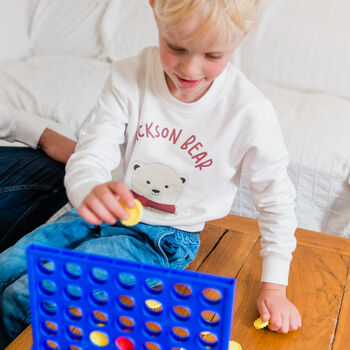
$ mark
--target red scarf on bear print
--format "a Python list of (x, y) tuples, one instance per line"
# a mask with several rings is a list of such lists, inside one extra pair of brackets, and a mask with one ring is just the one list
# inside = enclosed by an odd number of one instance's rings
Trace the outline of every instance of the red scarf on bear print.
[(159, 203), (151, 200), (141, 195), (140, 195), (133, 191), (130, 191), (133, 193), (134, 197), (138, 199), (142, 204), (143, 206), (148, 207), (162, 211), (168, 213), (174, 214), (175, 212), (175, 205), (165, 204)]

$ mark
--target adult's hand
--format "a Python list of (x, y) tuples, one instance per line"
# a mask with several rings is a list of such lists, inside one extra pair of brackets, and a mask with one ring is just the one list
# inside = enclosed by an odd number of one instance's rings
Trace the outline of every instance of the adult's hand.
[(56, 160), (63, 163), (67, 163), (68, 160), (75, 150), (76, 142), (50, 129), (46, 128), (40, 137), (38, 145), (47, 155)]

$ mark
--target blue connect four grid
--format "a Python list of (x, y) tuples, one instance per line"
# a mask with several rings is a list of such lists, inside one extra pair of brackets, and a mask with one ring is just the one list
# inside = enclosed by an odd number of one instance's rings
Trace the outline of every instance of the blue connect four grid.
[(94, 349), (133, 350), (143, 349), (148, 350), (180, 350), (213, 349), (227, 350), (229, 344), (235, 286), (235, 279), (188, 271), (181, 271), (78, 252), (70, 250), (49, 248), (31, 244), (27, 251), (29, 282), (34, 350), (45, 349), (79, 350)]

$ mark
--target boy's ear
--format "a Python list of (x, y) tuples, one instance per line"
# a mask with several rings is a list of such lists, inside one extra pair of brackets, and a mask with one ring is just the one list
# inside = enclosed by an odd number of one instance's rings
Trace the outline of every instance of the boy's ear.
[(153, 9), (154, 5), (154, 0), (149, 0), (150, 5)]

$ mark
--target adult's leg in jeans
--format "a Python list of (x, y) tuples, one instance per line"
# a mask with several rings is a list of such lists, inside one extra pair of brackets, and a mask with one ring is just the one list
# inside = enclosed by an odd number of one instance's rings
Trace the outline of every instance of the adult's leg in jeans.
[[(0, 255), (0, 350), (4, 348), (11, 341), (30, 323), (30, 308), (26, 259), (26, 249), (30, 244), (34, 243), (57, 248), (71, 248), (73, 249), (84, 241), (99, 236), (99, 227), (94, 226), (89, 224), (79, 217), (75, 209), (72, 209), (54, 222), (41, 226), (31, 233), (26, 235), (15, 244)], [(11, 260), (11, 264), (7, 263)]]
[(47, 221), (51, 216), (68, 202), (63, 182), (65, 171), (65, 165), (50, 158), (44, 152), (25, 147), (0, 147), (0, 253), (13, 244), (19, 239), (26, 234)]
[(27, 268), (26, 253), (27, 247), (32, 244), (37, 244), (57, 248), (62, 248), (73, 249), (79, 245), (84, 241), (99, 236), (99, 227), (89, 224), (78, 215), (76, 209), (71, 209), (55, 221), (38, 227), (37, 229), (21, 238), (18, 242), (0, 254), (0, 297), (7, 286), (16, 280), (22, 275), (26, 273)]
[(7, 288), (0, 298), (0, 306), (1, 310), (0, 319), (0, 350), (2, 350), (26, 328), (31, 323), (30, 310), (30, 302), (28, 284), (28, 275), (26, 274), (22, 276)]

